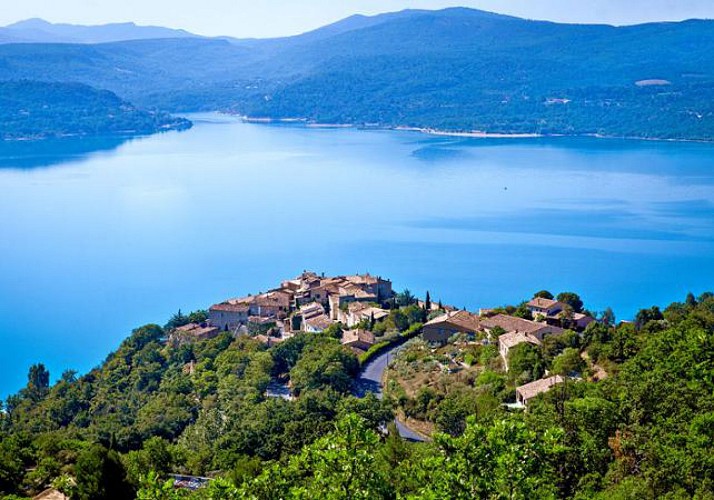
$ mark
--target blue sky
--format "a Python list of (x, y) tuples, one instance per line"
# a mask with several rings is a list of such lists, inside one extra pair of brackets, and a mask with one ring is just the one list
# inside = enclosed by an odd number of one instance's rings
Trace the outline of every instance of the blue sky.
[(31, 17), (41, 17), (54, 22), (66, 22), (78, 24), (95, 24), (126, 21), (180, 28), (206, 35), (227, 35), (241, 37), (264, 37), (296, 34), (313, 29), (356, 13), (372, 14), (409, 8), (434, 9), (452, 6), (465, 6), (536, 19), (544, 19), (563, 22), (626, 24), (665, 20), (680, 20), (690, 18), (714, 18), (714, 0), (414, 0), (144, 0), (26, 0), (18, 1), (2, 0), (3, 5), (0, 11), (0, 26)]

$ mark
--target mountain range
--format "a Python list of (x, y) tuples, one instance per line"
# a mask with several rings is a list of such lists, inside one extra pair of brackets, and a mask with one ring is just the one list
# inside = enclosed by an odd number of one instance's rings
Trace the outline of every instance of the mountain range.
[(110, 90), (140, 106), (176, 112), (219, 110), (255, 117), (389, 127), (404, 126), (455, 131), (540, 134), (591, 135), (714, 140), (714, 22), (701, 20), (619, 27), (604, 25), (575, 25), (526, 20), (462, 7), (435, 11), (411, 10), (370, 17), (356, 16), (299, 36), (271, 39), (206, 38), (179, 31), (124, 25), (75, 27), (30, 21), (2, 29), (0, 34), (40, 32), (66, 40), (79, 38), (83, 43), (0, 43), (0, 80), (72, 81)]
[(0, 43), (102, 43), (120, 41), (147, 39), (184, 38), (199, 38), (199, 36), (186, 31), (153, 26), (139, 26), (132, 22), (107, 24), (96, 26), (88, 26), (68, 24), (54, 24), (38, 18), (22, 21), (0, 28)]

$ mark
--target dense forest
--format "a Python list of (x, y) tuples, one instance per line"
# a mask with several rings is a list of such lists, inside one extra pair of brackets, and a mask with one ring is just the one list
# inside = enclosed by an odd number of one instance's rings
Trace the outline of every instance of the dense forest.
[[(419, 402), (369, 396), (359, 399), (351, 394), (351, 385), (359, 370), (359, 360), (338, 341), (338, 326), (319, 334), (302, 334), (270, 348), (249, 337), (234, 338), (229, 332), (210, 340), (181, 343), (167, 342), (167, 333), (184, 322), (205, 320), (205, 312), (174, 316), (165, 327), (150, 324), (135, 330), (101, 366), (82, 376), (67, 370), (53, 386), (43, 364), (30, 367), (27, 386), (6, 401), (0, 422), (0, 492), (8, 498), (23, 498), (51, 485), (79, 499), (122, 498), (163, 499), (186, 498), (431, 498), (714, 499), (714, 294), (706, 293), (666, 307), (642, 309), (634, 322), (615, 324), (610, 310), (578, 336), (570, 333), (544, 347), (540, 366), (528, 352), (513, 377), (502, 377), (493, 364), (471, 383), (424, 410), (438, 416), (432, 442), (412, 443), (400, 439), (391, 422), (399, 405), (418, 411)], [(513, 384), (538, 375), (528, 373), (531, 369), (572, 370), (573, 348), (607, 369), (609, 376), (600, 381), (571, 380), (532, 401), (525, 412), (501, 405), (513, 401)], [(385, 331), (413, 330), (426, 313), (407, 299), (376, 328)], [(174, 489), (169, 472), (213, 477), (207, 486), (194, 491)], [(290, 379), (295, 399), (266, 397), (266, 388), (275, 378)], [(518, 315), (520, 306), (507, 309)]]
[(147, 134), (165, 130), (178, 130), (190, 128), (191, 124), (187, 119), (173, 117), (163, 112), (150, 112), (138, 109), (109, 91), (101, 91), (82, 84), (56, 83), (23, 80), (19, 81), (0, 82), (0, 140), (19, 140), (56, 138), (70, 136), (82, 136)]
[(714, 21), (699, 20), (620, 27), (601, 25), (571, 25), (521, 19), (462, 8), (435, 11), (406, 11), (372, 17), (356, 16), (306, 34), (279, 39), (251, 40), (186, 38), (124, 41), (98, 44), (0, 44), (0, 80), (26, 79), (75, 81), (111, 91), (140, 106), (178, 112), (220, 110), (254, 117), (297, 118), (308, 121), (385, 127), (404, 126), (461, 131), (511, 133), (621, 136), (647, 138), (712, 140), (714, 136), (714, 111), (711, 97), (714, 86)]

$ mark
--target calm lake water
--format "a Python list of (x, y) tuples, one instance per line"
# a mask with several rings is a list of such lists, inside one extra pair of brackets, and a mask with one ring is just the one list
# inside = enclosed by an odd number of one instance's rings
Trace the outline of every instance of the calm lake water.
[(101, 362), (135, 326), (151, 322), (164, 323), (174, 311), (202, 308), (226, 298), (264, 290), (307, 269), (332, 273), (370, 272), (392, 278), (396, 288), (422, 294), (428, 289), (435, 300), (475, 309), (521, 301), (539, 289), (579, 291), (589, 309), (600, 311), (611, 305), (619, 319), (631, 318), (639, 308), (666, 304), (714, 287), (714, 145), (587, 139), (490, 140), (434, 137), (408, 132), (337, 130), (243, 124), (229, 117), (202, 115), (193, 130), (126, 141), (110, 139), (0, 145), (0, 341), (0, 397), (24, 385), (29, 364), (44, 361), (56, 379), (66, 367), (84, 372)]

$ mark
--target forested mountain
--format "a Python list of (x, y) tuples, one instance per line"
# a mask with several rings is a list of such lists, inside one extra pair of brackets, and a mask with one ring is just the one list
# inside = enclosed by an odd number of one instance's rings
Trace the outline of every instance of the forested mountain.
[(714, 22), (698, 20), (619, 27), (600, 25), (571, 25), (519, 19), (460, 7), (438, 11), (406, 11), (373, 17), (355, 16), (301, 36), (264, 40), (179, 38), (129, 41), (101, 44), (0, 44), (0, 80), (30, 79), (80, 82), (113, 92), (141, 106), (177, 111), (223, 110), (256, 117), (299, 118), (312, 121), (389, 127), (398, 126), (507, 133), (576, 134), (714, 140)]
[[(48, 22), (42, 19), (28, 19), (0, 28), (0, 36), (5, 36), (11, 40), (35, 43), (98, 43), (146, 39), (173, 38), (194, 38), (198, 36), (186, 31), (153, 26), (139, 26), (134, 23), (115, 23), (97, 26), (88, 26), (68, 24), (57, 24)], [(4, 42), (0, 38), (0, 43)]]
[[(0, 494), (29, 495), (51, 483), (80, 499), (133, 498), (137, 488), (142, 499), (212, 498), (451, 499), (493, 498), (658, 499), (711, 499), (714, 494), (714, 294), (708, 293), (660, 308), (641, 309), (634, 323), (611, 324), (614, 318), (605, 314), (581, 335), (567, 332), (543, 346), (540, 370), (569, 371), (565, 358), (583, 364), (583, 357), (608, 369), (609, 376), (599, 381), (571, 380), (529, 402), (527, 411), (509, 411), (502, 403), (514, 399), (514, 384), (528, 373), (506, 372), (490, 360), (482, 373), (464, 388), (443, 377), (445, 397), (355, 398), (349, 390), (358, 368), (356, 355), (339, 343), (339, 328), (333, 327), (321, 334), (301, 334), (270, 348), (252, 338), (225, 333), (213, 339), (178, 344), (165, 340), (171, 329), (189, 321), (205, 321), (205, 312), (174, 316), (164, 328), (153, 324), (136, 329), (101, 366), (82, 376), (67, 370), (53, 386), (43, 365), (30, 367), (27, 387), (5, 402), (5, 412), (0, 414)], [(393, 431), (382, 433), (398, 404), (440, 414), (433, 443), (406, 443)], [(213, 475), (214, 482), (192, 494), (163, 484), (169, 472)], [(411, 328), (409, 318), (426, 312), (413, 304), (392, 310), (382, 326), (385, 330)], [(265, 395), (272, 377), (287, 376), (298, 398), (290, 401)]]
[(182, 129), (189, 128), (191, 124), (188, 120), (172, 117), (164, 112), (149, 112), (138, 109), (109, 91), (98, 90), (83, 84), (53, 83), (30, 81), (19, 81), (15, 82), (0, 82), (0, 140), (25, 139), (40, 139), (53, 137), (124, 134), (147, 134), (163, 130)]

